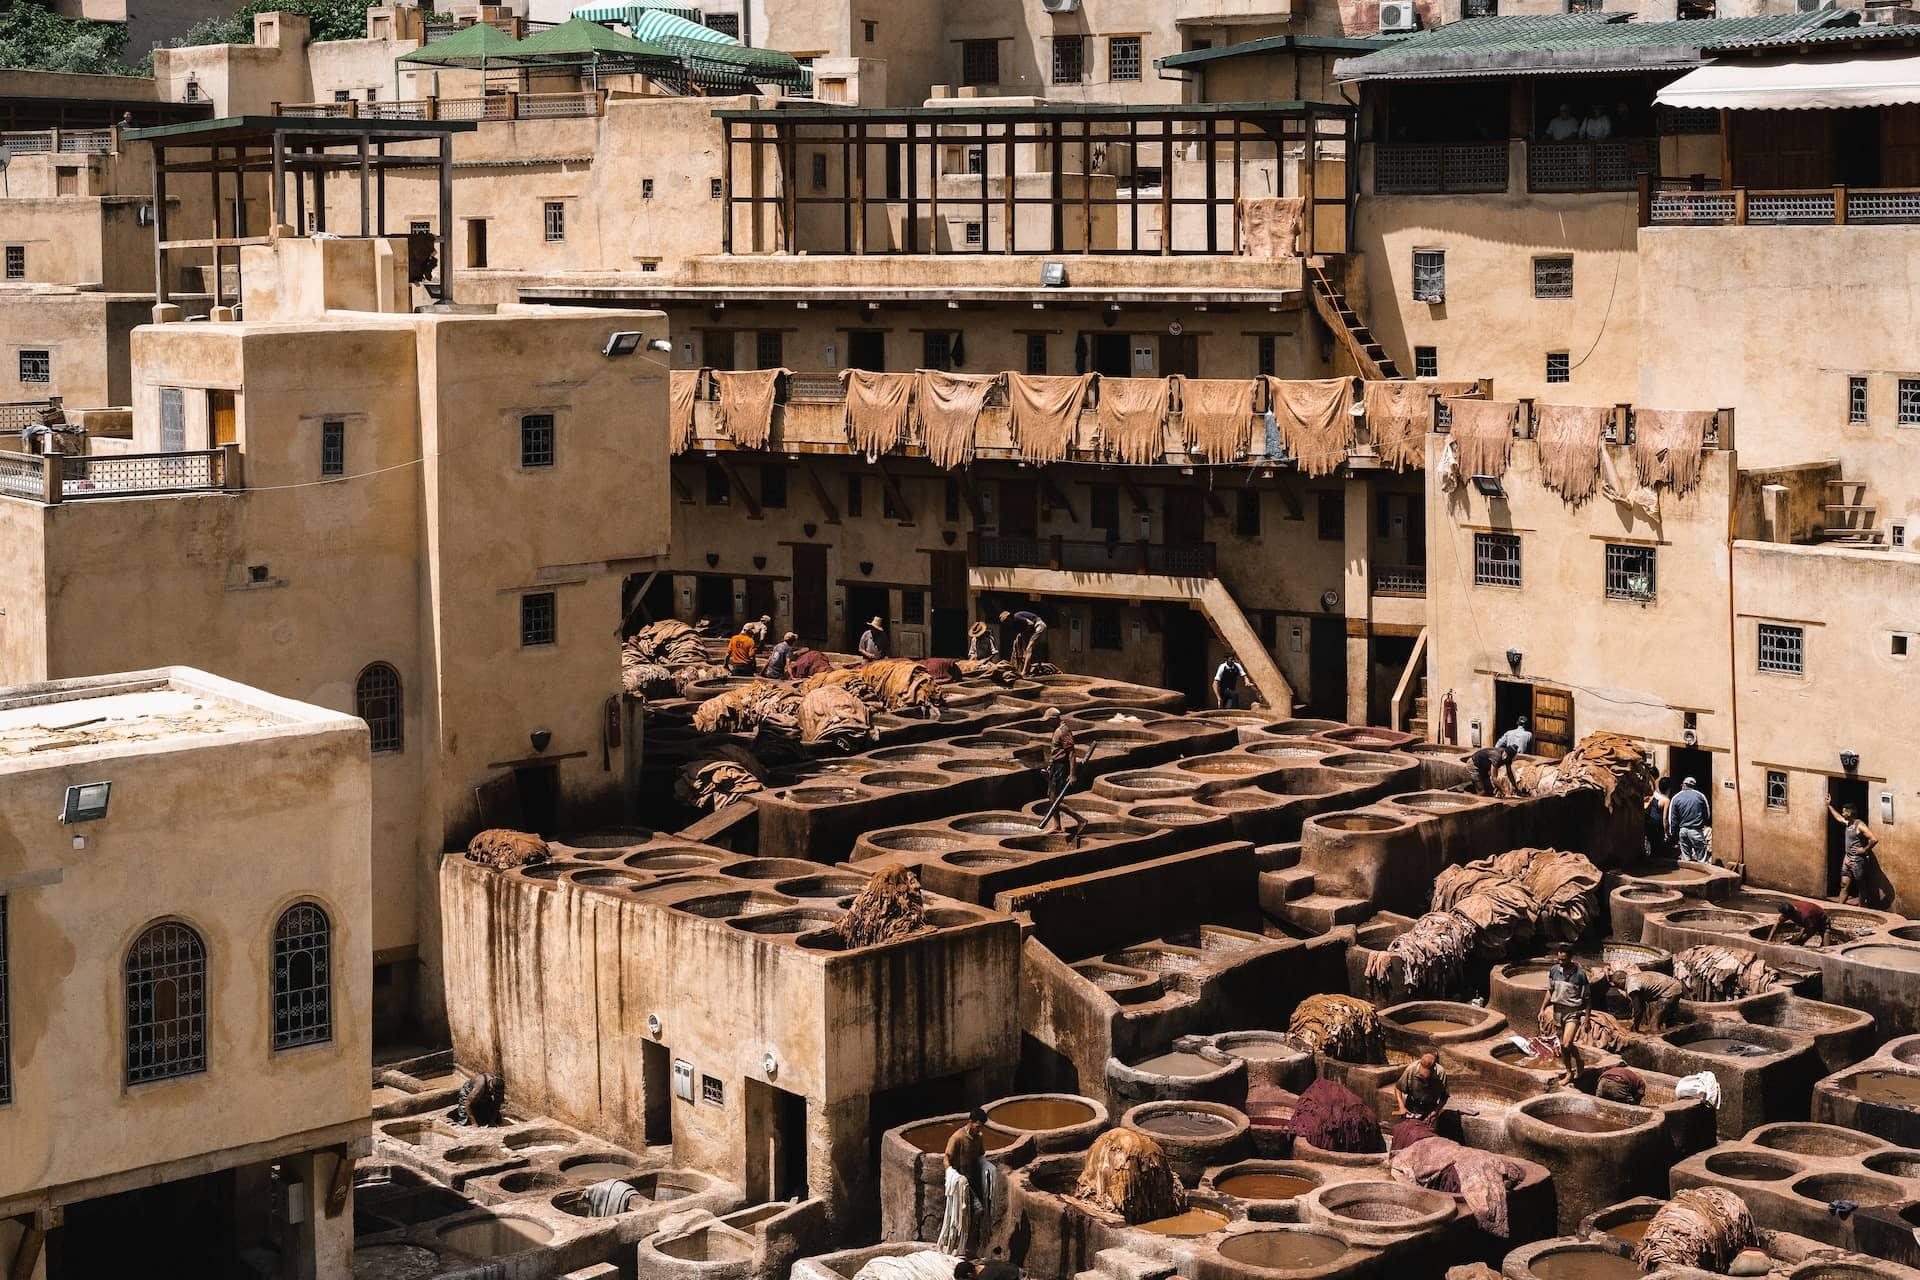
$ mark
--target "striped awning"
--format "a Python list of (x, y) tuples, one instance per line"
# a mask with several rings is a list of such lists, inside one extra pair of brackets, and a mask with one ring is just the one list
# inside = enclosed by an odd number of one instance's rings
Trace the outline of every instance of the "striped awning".
[(704, 87), (748, 90), (761, 83), (800, 87), (808, 83), (805, 71), (795, 59), (780, 50), (750, 47), (685, 15), (688, 10), (640, 4), (616, 4), (575, 8), (572, 16), (594, 22), (617, 22), (626, 26), (637, 39), (662, 48), (681, 58), (691, 79)]

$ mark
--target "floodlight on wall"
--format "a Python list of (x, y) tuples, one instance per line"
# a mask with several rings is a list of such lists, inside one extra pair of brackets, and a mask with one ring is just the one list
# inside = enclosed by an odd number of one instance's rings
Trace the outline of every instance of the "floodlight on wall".
[(1477, 493), (1488, 498), (1505, 498), (1506, 494), (1500, 479), (1494, 476), (1475, 475), (1470, 478), (1472, 484)]
[(769, 1079), (776, 1077), (778, 1072), (778, 1062), (773, 1050), (768, 1050), (763, 1055), (761, 1065), (763, 1073)]
[(1042, 286), (1048, 288), (1064, 288), (1068, 282), (1066, 266), (1063, 262), (1049, 261), (1042, 264), (1041, 279)]
[[(1857, 752), (1847, 750), (1839, 753), (1840, 762), (1844, 771), (1849, 774), (1857, 770), (1861, 759)], [(102, 802), (104, 811), (104, 796)]]
[(1522, 651), (1515, 649), (1507, 649), (1504, 654), (1511, 671), (1518, 673), (1523, 659)]
[(112, 783), (103, 781), (70, 786), (66, 788), (63, 806), (59, 819), (62, 823), (73, 823), (103, 819), (107, 815)]
[(640, 349), (644, 335), (638, 331), (616, 331), (610, 335), (603, 350), (603, 355), (607, 357), (632, 356)]
[(531, 731), (529, 737), (532, 748), (536, 753), (543, 753), (551, 743), (552, 735), (550, 730), (542, 728)]
[(649, 1035), (657, 1039), (660, 1035), (662, 1030), (662, 1021), (657, 1013), (649, 1013), (646, 1018), (646, 1026)]

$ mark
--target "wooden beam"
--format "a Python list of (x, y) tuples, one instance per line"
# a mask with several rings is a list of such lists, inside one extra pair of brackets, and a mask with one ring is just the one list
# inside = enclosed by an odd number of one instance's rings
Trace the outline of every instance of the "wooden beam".
[(1207, 488), (1202, 490), (1206, 507), (1210, 514), (1217, 518), (1226, 518), (1226, 510), (1216, 491), (1211, 488)]
[(876, 460), (875, 466), (883, 482), (884, 488), (893, 499), (899, 523), (914, 524), (914, 517), (910, 506), (892, 475), (886, 467), (884, 463)]
[(800, 464), (800, 468), (822, 509), (826, 524), (837, 525), (841, 523), (839, 512), (811, 461), (803, 459)]
[(680, 476), (670, 470), (670, 484), (675, 497), (680, 501), (690, 503), (694, 501), (694, 496), (690, 488)]
[(760, 520), (763, 514), (757, 501), (739, 475), (730, 458), (720, 454), (715, 460), (722, 469), (735, 493), (740, 497), (742, 503), (747, 509), (749, 519)]
[(1124, 469), (1120, 474), (1120, 483), (1133, 501), (1135, 513), (1151, 513), (1151, 503), (1144, 493), (1134, 482), (1130, 475)]
[(957, 486), (964, 502), (975, 524), (983, 524), (985, 520), (984, 510), (978, 494), (969, 476), (956, 470), (950, 477)]
[(348, 1202), (353, 1185), (355, 1161), (344, 1149), (335, 1152), (335, 1162), (334, 1175), (329, 1186), (325, 1204), (325, 1213), (328, 1218), (338, 1217), (344, 1210)]
[(1072, 521), (1078, 522), (1078, 518), (1069, 499), (1050, 475), (1042, 471), (1040, 478), (1042, 489), (1047, 498), (1049, 506), (1064, 509)]
[(1281, 474), (1276, 489), (1288, 520), (1304, 520), (1303, 501), (1292, 476)]

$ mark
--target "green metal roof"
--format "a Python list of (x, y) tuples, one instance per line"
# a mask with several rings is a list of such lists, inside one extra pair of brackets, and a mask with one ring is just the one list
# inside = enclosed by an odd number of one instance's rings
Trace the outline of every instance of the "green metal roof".
[(677, 61), (674, 54), (658, 46), (618, 33), (598, 23), (577, 17), (522, 39), (514, 47), (513, 56), (526, 59), (543, 58), (559, 58), (585, 61), (606, 58)]
[(1324, 37), (1277, 35), (1211, 48), (1190, 50), (1155, 59), (1155, 66), (1170, 68), (1201, 66), (1214, 62), (1244, 57), (1292, 52), (1315, 54), (1338, 53), (1365, 53), (1389, 47), (1402, 37), (1390, 36), (1362, 37)]
[(483, 69), (489, 65), (512, 65), (520, 43), (501, 29), (486, 23), (474, 23), (447, 37), (429, 43), (397, 58), (396, 62), (440, 66), (476, 67)]
[(1490, 17), (1464, 20), (1410, 36), (1385, 49), (1338, 63), (1335, 75), (1342, 80), (1407, 79), (1412, 80), (1619, 71), (1681, 69), (1700, 64), (1703, 50), (1730, 43), (1768, 39), (1820, 29), (1837, 21), (1836, 10), (1807, 13), (1663, 22), (1635, 22), (1625, 13)]
[(367, 117), (244, 115), (203, 119), (121, 131), (122, 139), (191, 147), (268, 142), (275, 133), (298, 135), (302, 146), (340, 145), (365, 136), (384, 142), (418, 140), (452, 133), (473, 131), (478, 127), (473, 121), (411, 120)]
[(1295, 100), (1222, 103), (1078, 103), (1047, 101), (1026, 105), (973, 105), (971, 99), (948, 99), (949, 106), (888, 107), (782, 106), (770, 108), (721, 108), (712, 113), (715, 119), (745, 122), (810, 124), (860, 120), (869, 123), (956, 123), (980, 120), (1042, 121), (1053, 120), (1177, 120), (1298, 115), (1311, 111), (1321, 119), (1338, 119), (1355, 114), (1349, 104)]
[(658, 47), (681, 59), (691, 79), (707, 87), (748, 89), (766, 83), (800, 86), (806, 83), (805, 71), (793, 57), (776, 49), (750, 47), (729, 36), (683, 16), (680, 9), (640, 4), (612, 4), (576, 8), (572, 16), (595, 23), (616, 21), (627, 26), (637, 38)]
[(1734, 39), (1712, 46), (1708, 52), (1761, 51), (1776, 53), (1798, 46), (1865, 44), (1881, 45), (1890, 43), (1920, 41), (1920, 24), (1863, 24), (1858, 21), (1858, 11), (1838, 11), (1830, 26), (1758, 38)]

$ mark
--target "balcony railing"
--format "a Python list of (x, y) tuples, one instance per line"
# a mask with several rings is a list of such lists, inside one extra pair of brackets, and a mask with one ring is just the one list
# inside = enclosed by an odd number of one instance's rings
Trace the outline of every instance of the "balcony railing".
[(32, 154), (94, 155), (110, 153), (113, 149), (114, 133), (113, 129), (54, 129), (34, 131), (0, 131), (0, 158)]
[(1505, 141), (1450, 143), (1382, 143), (1374, 147), (1374, 189), (1377, 194), (1449, 194), (1506, 192), (1508, 185), (1508, 145)]
[(1373, 591), (1375, 595), (1398, 596), (1422, 596), (1426, 595), (1427, 571), (1425, 565), (1399, 565), (1395, 566), (1376, 566), (1373, 573)]
[(1646, 139), (1598, 141), (1534, 142), (1526, 143), (1529, 191), (1539, 193), (1560, 193), (1634, 191), (1638, 173), (1651, 171), (1653, 164), (1651, 145)]
[(120, 498), (223, 490), (238, 482), (237, 451), (231, 446), (212, 450), (149, 454), (103, 455), (35, 455), (0, 451), (0, 494), (46, 503), (101, 498)]
[(273, 104), (274, 115), (316, 118), (363, 118), (405, 120), (491, 121), (597, 117), (603, 113), (604, 96), (600, 91), (586, 91), (534, 94), (513, 92), (475, 97), (435, 97), (372, 103), (349, 101)]
[(1641, 222), (1642, 226), (1762, 225), (1773, 226), (1810, 225), (1884, 225), (1920, 223), (1920, 188), (1824, 188), (1766, 191), (1737, 188), (1721, 191), (1648, 190), (1642, 193)]
[(1079, 573), (1143, 574), (1182, 577), (1216, 577), (1215, 543), (1177, 544), (1113, 540), (1073, 540), (1060, 537), (1009, 537), (994, 535), (973, 535), (970, 548), (974, 563), (981, 567), (1018, 568), (1043, 568)]

